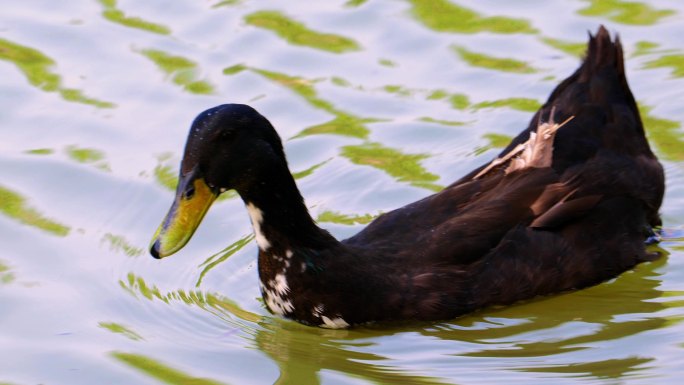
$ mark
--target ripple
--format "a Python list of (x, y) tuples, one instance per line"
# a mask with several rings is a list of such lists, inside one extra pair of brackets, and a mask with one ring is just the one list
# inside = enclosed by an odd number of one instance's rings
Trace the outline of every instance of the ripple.
[(590, 4), (586, 7), (578, 11), (579, 14), (589, 16), (602, 16), (619, 23), (637, 25), (653, 25), (660, 21), (661, 19), (675, 14), (675, 10), (665, 9), (655, 9), (646, 3), (634, 1), (608, 0), (587, 0)]
[(264, 29), (271, 30), (291, 44), (303, 46), (336, 53), (341, 53), (360, 50), (360, 46), (353, 40), (349, 38), (334, 34), (317, 32), (308, 28), (303, 24), (294, 20), (280, 12), (276, 11), (260, 11), (248, 15), (244, 18), (246, 23)]
[(14, 63), (25, 76), (31, 85), (47, 92), (58, 92), (64, 100), (91, 105), (100, 108), (112, 108), (116, 106), (112, 103), (103, 101), (85, 96), (80, 90), (69, 88), (65, 88), (60, 84), (62, 83), (61, 76), (51, 71), (50, 68), (56, 64), (54, 60), (36, 49), (18, 44), (5, 39), (0, 38), (0, 60), (5, 60)]
[(171, 29), (161, 24), (150, 22), (138, 17), (127, 16), (121, 9), (117, 8), (117, 0), (98, 0), (103, 5), (104, 9), (102, 15), (105, 19), (123, 26), (163, 35), (167, 35), (171, 34)]

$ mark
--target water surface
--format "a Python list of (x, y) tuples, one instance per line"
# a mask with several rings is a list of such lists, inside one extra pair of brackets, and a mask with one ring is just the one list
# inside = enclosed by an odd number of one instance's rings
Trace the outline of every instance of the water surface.
[[(331, 2), (222, 0), (194, 1), (77, 0), (68, 2), (0, 0), (0, 288), (0, 384), (420, 384), (535, 383), (676, 384), (684, 373), (684, 114), (684, 5), (676, 1), (571, 0), (563, 1), (348, 0)], [(146, 255), (147, 244), (172, 199), (181, 152), (189, 124), (199, 111), (226, 102), (249, 103), (270, 119), (283, 137), (290, 164), (313, 215), (340, 239), (353, 234), (380, 213), (428, 195), (493, 157), (527, 122), (555, 85), (577, 68), (588, 33), (602, 24), (620, 33), (626, 51), (628, 79), (641, 108), (649, 139), (667, 171), (667, 194), (662, 211), (667, 239), (659, 247), (665, 256), (593, 288), (503, 308), (488, 309), (450, 322), (334, 331), (307, 327), (270, 315), (260, 302), (255, 259), (256, 247), (244, 206), (234, 195), (216, 203), (189, 245), (174, 257), (159, 262)]]

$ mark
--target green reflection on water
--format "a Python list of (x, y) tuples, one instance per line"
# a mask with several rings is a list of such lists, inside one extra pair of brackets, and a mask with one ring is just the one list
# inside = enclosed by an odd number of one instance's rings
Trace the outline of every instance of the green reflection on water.
[(110, 249), (117, 252), (121, 252), (125, 255), (132, 257), (140, 256), (143, 252), (142, 248), (135, 247), (130, 244), (124, 237), (119, 235), (115, 235), (111, 233), (107, 233), (102, 237), (102, 242), (108, 242), (110, 246)]
[(427, 96), (427, 100), (440, 100), (445, 98), (449, 96), (448, 92), (444, 90), (434, 90)]
[(254, 239), (254, 235), (250, 233), (242, 237), (222, 251), (213, 255), (203, 262), (199, 267), (203, 267), (202, 271), (201, 271), (195, 286), (199, 287), (207, 273), (217, 266), (225, 261), (236, 252), (240, 250)]
[(159, 300), (166, 304), (177, 303), (183, 303), (187, 305), (196, 306), (216, 316), (229, 323), (236, 324), (240, 327), (247, 327), (243, 324), (239, 324), (231, 315), (235, 316), (242, 320), (252, 322), (261, 322), (263, 317), (257, 314), (242, 309), (238, 305), (224, 297), (217, 294), (209, 293), (198, 290), (192, 291), (179, 290), (163, 293), (154, 285), (147, 284), (143, 278), (132, 273), (128, 273), (126, 280), (119, 280), (120, 287), (136, 298), (140, 298), (140, 296), (149, 300)]
[(171, 165), (165, 164), (158, 164), (154, 169), (153, 173), (158, 184), (167, 189), (171, 191), (175, 191), (177, 186), (178, 180), (178, 174)]
[(175, 56), (163, 51), (154, 49), (146, 49), (139, 52), (153, 62), (168, 76), (172, 78), (173, 83), (183, 87), (184, 90), (196, 94), (210, 94), (214, 92), (213, 86), (208, 82), (204, 80), (198, 80), (197, 75), (197, 63), (189, 59), (179, 56)]
[(460, 93), (452, 94), (448, 91), (441, 89), (429, 91), (425, 99), (428, 100), (440, 100), (447, 99), (451, 105), (453, 109), (464, 110), (470, 106), (470, 101), (468, 96)]
[(622, 24), (643, 25), (652, 25), (658, 22), (662, 18), (675, 14), (675, 11), (667, 9), (659, 10), (653, 8), (646, 3), (616, 0), (584, 0), (590, 3), (587, 7), (578, 11), (579, 14), (587, 16), (595, 16), (606, 17), (611, 20)]
[(430, 117), (422, 117), (418, 120), (421, 121), (431, 123), (435, 123), (443, 125), (452, 126), (462, 126), (468, 124), (467, 122), (457, 121), (452, 121), (437, 119)]
[(317, 216), (316, 222), (328, 222), (346, 225), (365, 224), (369, 223), (377, 217), (377, 215), (368, 214), (360, 215), (348, 215), (333, 211), (324, 211)]
[(237, 64), (229, 67), (227, 67), (221, 72), (225, 75), (233, 75), (243, 71), (249, 69), (248, 67), (243, 64)]
[(317, 385), (322, 383), (320, 376), (322, 371), (332, 371), (344, 374), (349, 377), (375, 384), (404, 384), (427, 385), (442, 385), (448, 383), (436, 378), (412, 374), (406, 369), (392, 365), (391, 360), (379, 354), (357, 351), (374, 343), (366, 341), (374, 337), (394, 334), (386, 331), (375, 332), (366, 329), (348, 331), (342, 330), (327, 330), (308, 327), (281, 320), (272, 324), (263, 322), (257, 332), (255, 340), (258, 349), (267, 354), (277, 363), (281, 374), (274, 384), (298, 384)]
[(369, 0), (348, 0), (345, 4), (345, 6), (350, 7), (357, 7), (362, 5), (366, 3)]
[(528, 112), (536, 112), (542, 105), (541, 103), (534, 99), (519, 97), (513, 97), (509, 98), (490, 101), (485, 101), (478, 103), (473, 106), (474, 109), (489, 108), (509, 107), (513, 109)]
[(45, 217), (38, 211), (26, 205), (26, 199), (16, 192), (0, 186), (0, 213), (18, 221), (23, 224), (35, 227), (48, 232), (54, 235), (60, 236), (64, 236), (68, 235), (70, 228), (51, 219)]
[(128, 328), (118, 323), (110, 322), (101, 322), (97, 325), (100, 327), (108, 330), (114, 333), (122, 335), (132, 340), (138, 341), (139, 340), (143, 340), (142, 336)]
[(334, 107), (332, 103), (318, 97), (313, 85), (320, 80), (312, 80), (261, 69), (251, 69), (256, 73), (262, 75), (268, 79), (288, 88), (302, 97), (311, 105), (319, 109), (335, 114), (342, 113)]
[(104, 18), (110, 21), (124, 26), (164, 35), (170, 34), (171, 30), (167, 27), (163, 25), (147, 21), (137, 17), (126, 16), (123, 11), (116, 7), (116, 0), (100, 0), (100, 3), (104, 6), (104, 10), (102, 14)]
[(647, 69), (658, 68), (662, 68), (669, 67), (671, 70), (671, 76), (676, 77), (684, 77), (684, 54), (670, 54), (662, 56), (657, 59), (648, 62), (642, 67)]
[(635, 44), (635, 49), (632, 55), (636, 57), (636, 56), (640, 56), (652, 53), (653, 51), (659, 47), (659, 44), (647, 41), (640, 41)]
[(449, 97), (449, 101), (452, 107), (456, 109), (462, 110), (466, 108), (470, 105), (470, 102), (468, 96), (463, 94), (453, 94)]
[(137, 277), (132, 273), (127, 274), (127, 280), (119, 280), (119, 285), (125, 290), (131, 294), (137, 297), (137, 293), (141, 295), (149, 300), (156, 298), (168, 304), (170, 298), (164, 297), (156, 286), (148, 286), (142, 277)]
[(25, 151), (25, 153), (35, 155), (50, 155), (54, 153), (54, 151), (53, 149), (45, 148), (40, 148), (36, 149), (33, 149)]
[(80, 163), (92, 163), (105, 159), (104, 154), (100, 151), (95, 149), (89, 148), (80, 148), (76, 146), (72, 145), (66, 148), (66, 152), (70, 158)]
[(12, 283), (16, 279), (15, 274), (11, 272), (9, 267), (2, 262), (2, 260), (0, 260), (0, 284), (7, 284)]
[(321, 124), (306, 128), (295, 136), (298, 137), (317, 134), (333, 134), (361, 138), (366, 138), (370, 131), (365, 127), (365, 123), (375, 122), (377, 119), (365, 118), (361, 118), (335, 108), (331, 102), (319, 98), (313, 85), (316, 81), (290, 76), (275, 72), (259, 69), (251, 69), (255, 72), (279, 84), (288, 88), (302, 97), (311, 105), (316, 108), (327, 112), (336, 116), (331, 120)]
[(246, 16), (245, 21), (249, 24), (261, 28), (273, 31), (291, 44), (305, 46), (321, 50), (337, 53), (359, 50), (359, 46), (354, 40), (338, 35), (318, 32), (311, 30), (301, 23), (296, 21), (277, 11), (259, 11)]
[(80, 90), (61, 87), (61, 76), (50, 71), (50, 67), (55, 66), (55, 61), (36, 49), (25, 46), (0, 38), (0, 60), (10, 61), (17, 66), (20, 71), (24, 74), (31, 85), (47, 92), (58, 92), (65, 101), (76, 102), (91, 105), (100, 108), (111, 108), (115, 106), (114, 104), (87, 97)]
[(631, 357), (620, 359), (608, 359), (604, 360), (579, 363), (575, 363), (571, 365), (551, 365), (547, 367), (540, 367), (520, 368), (519, 371), (543, 373), (558, 373), (575, 375), (571, 377), (586, 377), (602, 379), (622, 379), (631, 375), (635, 372), (648, 369), (646, 364), (654, 361), (654, 358)]
[(241, 0), (223, 0), (213, 5), (212, 8), (218, 8), (224, 6), (231, 6), (239, 4), (243, 1)]
[(482, 136), (489, 141), (489, 145), (493, 148), (503, 148), (507, 146), (511, 142), (513, 138), (510, 136), (501, 134), (491, 133), (487, 133)]
[(65, 148), (65, 152), (69, 158), (79, 163), (88, 164), (92, 164), (96, 167), (102, 170), (107, 171), (111, 171), (110, 167), (106, 161), (104, 153), (96, 149), (90, 148), (80, 148), (74, 145), (70, 145)]
[(314, 165), (304, 170), (296, 172), (293, 172), (292, 175), (295, 179), (301, 179), (306, 177), (312, 174), (318, 169), (329, 162), (332, 159), (328, 159), (324, 161)]
[(505, 135), (493, 133), (487, 133), (483, 135), (484, 139), (488, 140), (488, 144), (483, 146), (477, 147), (474, 151), (474, 155), (479, 155), (491, 149), (496, 148), (503, 148), (507, 146), (511, 141), (512, 137)]
[(359, 118), (353, 115), (341, 113), (337, 117), (327, 122), (306, 128), (299, 133), (296, 137), (301, 137), (310, 135), (325, 134), (330, 134), (354, 137), (360, 138), (364, 138), (368, 136), (369, 132), (365, 125), (367, 123), (377, 122), (379, 120), (370, 118), (366, 119)]
[(400, 96), (410, 96), (415, 92), (412, 90), (404, 87), (400, 85), (387, 85), (383, 87), (386, 92), (399, 95)]
[(396, 63), (391, 60), (387, 59), (379, 59), (378, 63), (383, 66), (390, 67), (396, 67), (397, 65)]
[(659, 156), (665, 160), (680, 161), (684, 160), (684, 132), (680, 131), (681, 125), (679, 122), (652, 116), (650, 113), (653, 107), (641, 105), (639, 107), (642, 120), (648, 135), (649, 141), (655, 146)]
[(587, 44), (583, 42), (579, 43), (570, 42), (562, 40), (546, 37), (543, 38), (541, 38), (541, 41), (550, 46), (566, 53), (573, 56), (581, 57), (585, 53)]
[(461, 58), (471, 66), (507, 72), (518, 73), (534, 73), (538, 71), (524, 62), (508, 58), (499, 58), (490, 56), (480, 53), (473, 52), (466, 49), (466, 48), (454, 45), (452, 48), (455, 52), (459, 54)]
[(192, 376), (180, 370), (173, 368), (150, 357), (138, 354), (119, 352), (111, 352), (111, 356), (123, 363), (146, 374), (147, 375), (160, 381), (166, 384), (179, 385), (222, 385), (224, 383), (210, 379), (197, 377)]
[[(341, 154), (357, 164), (367, 165), (383, 170), (400, 181), (408, 182), (415, 186), (438, 191), (443, 187), (432, 183), (440, 178), (428, 172), (420, 165), (419, 161), (429, 156), (421, 154), (416, 155), (404, 154), (396, 149), (384, 147), (377, 143), (366, 143), (359, 145), (343, 146)], [(354, 137), (363, 139), (368, 136), (369, 131), (364, 124), (379, 121), (378, 119), (366, 118), (361, 118), (337, 109), (331, 102), (319, 98), (313, 85), (317, 82), (310, 80), (265, 70), (252, 68), (251, 70), (294, 91), (301, 96), (314, 107), (336, 115), (333, 119), (327, 122), (306, 128), (296, 135), (295, 138), (315, 134), (333, 134)], [(466, 95), (455, 94), (451, 96), (457, 100), (457, 104), (468, 103)]]
[(455, 4), (447, 0), (409, 0), (413, 7), (412, 12), (415, 18), (429, 28), (439, 32), (472, 33), (484, 32), (485, 31), (504, 34), (513, 33), (532, 33), (536, 32), (528, 20), (511, 18), (500, 16), (484, 17), (472, 10)]
[[(486, 309), (479, 313), (454, 321), (460, 328), (452, 330), (426, 330), (423, 334), (440, 338), (476, 344), (483, 348), (462, 355), (478, 357), (506, 357), (510, 358), (556, 356), (565, 352), (589, 349), (605, 341), (617, 340), (669, 326), (673, 321), (659, 314), (673, 305), (663, 301), (669, 292), (660, 290), (661, 280), (657, 271), (666, 264), (666, 256), (654, 262), (641, 264), (632, 271), (624, 273), (614, 280), (586, 289), (547, 298), (536, 299), (514, 306), (498, 309)], [(542, 332), (570, 324), (579, 325), (566, 338), (557, 332), (550, 339)], [(518, 369), (528, 371), (536, 371), (543, 367), (545, 371), (563, 372), (565, 366), (548, 365), (541, 361), (537, 367)], [(495, 325), (485, 317), (528, 321), (508, 326)], [(617, 366), (610, 369), (616, 375), (623, 375), (629, 369)], [(576, 355), (580, 365), (591, 363), (585, 355)], [(493, 326), (484, 328), (472, 328), (479, 321)], [(592, 376), (590, 364), (583, 373)], [(630, 360), (620, 362), (630, 364)], [(603, 364), (596, 362), (599, 367)]]
[(435, 191), (440, 191), (443, 187), (433, 183), (440, 178), (436, 175), (430, 173), (420, 165), (420, 161), (428, 157), (428, 155), (422, 154), (405, 154), (395, 149), (391, 148), (385, 147), (378, 143), (366, 143), (358, 145), (350, 145), (342, 147), (342, 155), (348, 158), (355, 164), (366, 165), (374, 167), (384, 171), (399, 181), (408, 182), (414, 186), (426, 188)]

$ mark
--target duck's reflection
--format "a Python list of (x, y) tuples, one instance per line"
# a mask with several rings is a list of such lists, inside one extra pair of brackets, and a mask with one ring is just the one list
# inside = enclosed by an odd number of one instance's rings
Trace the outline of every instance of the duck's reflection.
[[(321, 372), (333, 371), (375, 383), (399, 383), (432, 384), (459, 381), (459, 371), (466, 373), (470, 368), (465, 366), (469, 358), (493, 359), (489, 368), (535, 373), (556, 373), (563, 376), (595, 378), (600, 379), (629, 377), (647, 368), (654, 357), (648, 357), (648, 350), (638, 356), (611, 356), (607, 354), (599, 360), (592, 359), (596, 350), (611, 342), (656, 329), (667, 327), (676, 321), (658, 314), (674, 305), (661, 300), (669, 294), (657, 288), (660, 284), (658, 269), (666, 263), (666, 257), (655, 262), (642, 265), (610, 282), (585, 290), (496, 310), (492, 309), (448, 323), (437, 325), (418, 325), (379, 329), (362, 328), (345, 331), (324, 330), (302, 326), (292, 322), (271, 320), (261, 323), (255, 338), (256, 347), (269, 355), (278, 365), (281, 373), (277, 383), (319, 384)], [(427, 338), (435, 345), (440, 362), (453, 362), (453, 368), (442, 371), (429, 370), (434, 377), (409, 374), (403, 362), (392, 358), (394, 352), (387, 354), (375, 353), (383, 336), (416, 332)], [(448, 353), (444, 354), (445, 342), (453, 342)], [(404, 349), (411, 350), (412, 346), (404, 345)], [(585, 354), (587, 349), (594, 352)]]
[(202, 291), (165, 293), (137, 278), (121, 283), (126, 290), (137, 297), (196, 306), (230, 324), (231, 329), (238, 328), (247, 339), (247, 345), (264, 353), (279, 367), (279, 376), (274, 380), (276, 384), (320, 384), (330, 376), (340, 375), (373, 383), (424, 384), (440, 384), (464, 381), (475, 373), (480, 378), (485, 371), (494, 379), (516, 373), (538, 376), (618, 380), (644, 374), (653, 364), (655, 357), (647, 348), (619, 350), (625, 339), (656, 329), (670, 327), (683, 319), (668, 316), (673, 308), (684, 307), (677, 294), (661, 290), (660, 270), (668, 260), (666, 256), (654, 262), (643, 264), (611, 281), (588, 289), (498, 309), (492, 308), (450, 322), (435, 324), (376, 325), (348, 330), (329, 330), (304, 326), (292, 321), (247, 311), (223, 296)]

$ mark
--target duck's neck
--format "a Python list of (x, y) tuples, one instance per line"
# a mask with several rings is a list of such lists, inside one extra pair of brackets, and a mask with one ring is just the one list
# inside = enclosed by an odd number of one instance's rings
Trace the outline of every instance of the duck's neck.
[(318, 227), (310, 215), (292, 176), (286, 166), (271, 168), (268, 177), (260, 178), (260, 182), (238, 191), (242, 197), (251, 219), (257, 243), (261, 252), (283, 254), (300, 248), (315, 249), (322, 249), (333, 246), (338, 243), (328, 232)]

